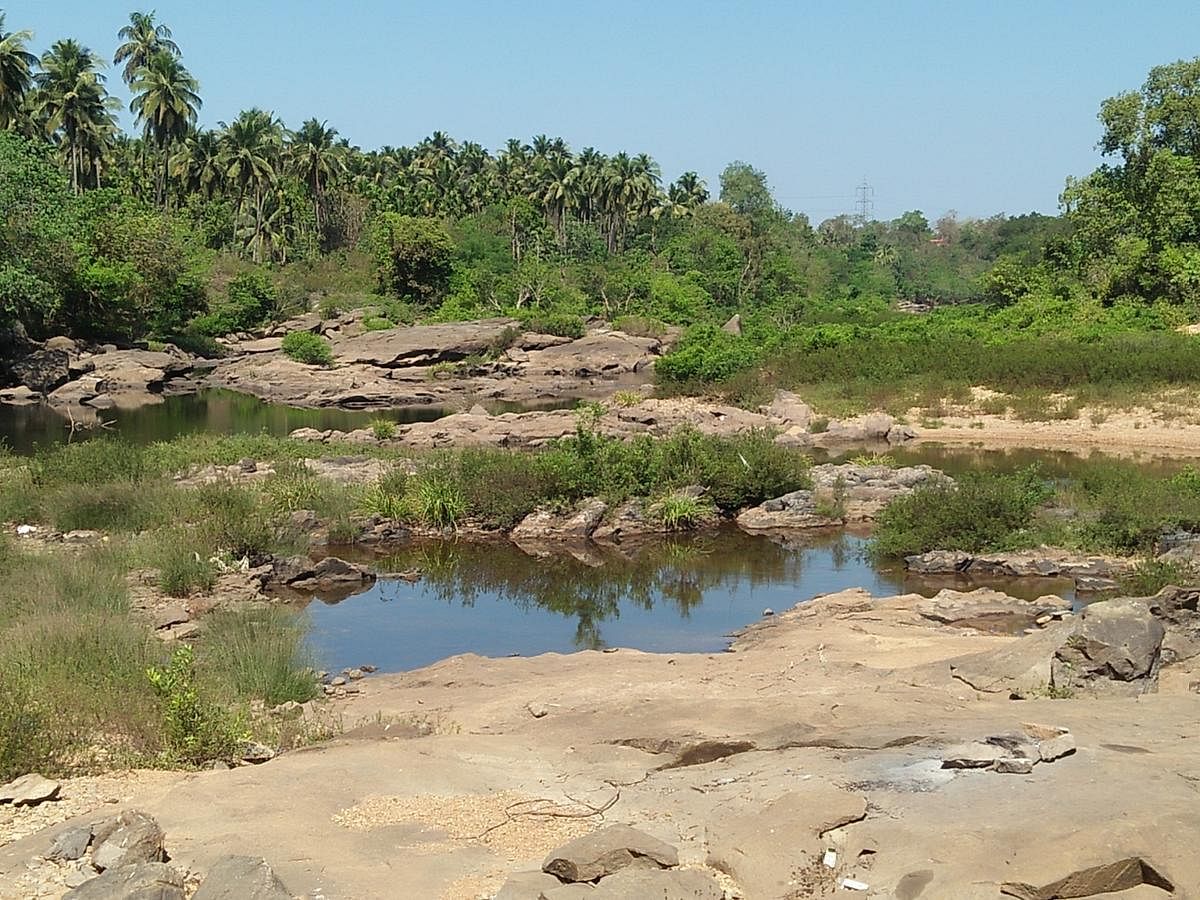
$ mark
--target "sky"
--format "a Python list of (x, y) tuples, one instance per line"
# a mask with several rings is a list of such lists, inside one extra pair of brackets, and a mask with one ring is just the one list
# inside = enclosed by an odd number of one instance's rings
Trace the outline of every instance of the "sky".
[[(485, 0), (257, 0), (164, 0), (138, 7), (129, 0), (0, 0), (9, 30), (31, 28), (38, 54), (59, 37), (73, 37), (110, 59), (130, 9), (152, 9), (171, 27), (205, 99), (200, 123), (211, 127), (254, 105), (273, 111), (291, 126), (316, 116), (363, 148), (414, 143), (436, 130), (495, 149), (509, 137), (562, 136), (572, 148), (650, 153), (669, 180), (692, 168), (717, 192), (720, 170), (731, 160), (745, 160), (765, 171), (779, 202), (818, 221), (854, 209), (857, 186), (865, 181), (873, 188), (874, 215), (885, 220), (917, 208), (933, 219), (950, 209), (962, 216), (1055, 212), (1066, 176), (1085, 174), (1098, 164), (1096, 113), (1103, 98), (1141, 86), (1150, 67), (1200, 54), (1200, 7), (1192, 0), (1121, 2), (1114, 0), (913, 0), (818, 2), (814, 0), (608, 0), (604, 2)], [(112, 69), (109, 86), (127, 102), (118, 71)]]

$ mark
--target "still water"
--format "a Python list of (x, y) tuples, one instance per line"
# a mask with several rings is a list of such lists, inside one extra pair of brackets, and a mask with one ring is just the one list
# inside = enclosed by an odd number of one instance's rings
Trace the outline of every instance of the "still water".
[[(370, 663), (385, 671), (408, 670), (466, 651), (494, 657), (619, 647), (659, 652), (717, 652), (727, 647), (729, 634), (761, 618), (765, 608), (780, 612), (816, 595), (860, 586), (878, 596), (913, 591), (931, 595), (945, 586), (968, 588), (979, 585), (949, 580), (916, 580), (897, 568), (875, 566), (865, 553), (866, 538), (841, 531), (825, 531), (787, 539), (748, 535), (730, 526), (710, 533), (656, 542), (627, 555), (590, 548), (578, 559), (566, 554), (536, 560), (509, 543), (442, 542), (417, 544), (373, 561), (380, 572), (421, 571), (422, 579), (414, 583), (384, 577), (367, 591), (335, 603), (313, 598), (305, 610), (310, 626), (310, 643), (323, 669), (335, 670)], [(1051, 591), (1069, 595), (1070, 584), (1043, 578), (1013, 584), (1011, 578), (1005, 589), (1031, 599)]]
[[(387, 419), (401, 424), (438, 419), (456, 410), (435, 406), (417, 406), (381, 411), (354, 411), (335, 408), (300, 408), (266, 402), (244, 394), (218, 389), (208, 389), (195, 394), (166, 397), (161, 403), (129, 410), (106, 410), (98, 414), (106, 426), (76, 433), (75, 440), (101, 435), (117, 435), (131, 443), (144, 444), (193, 433), (286, 435), (297, 428), (353, 430), (378, 419)], [(67, 440), (71, 420), (45, 405), (33, 405), (24, 407), (0, 406), (0, 442), (15, 452), (24, 454)], [(547, 405), (528, 405), (499, 402), (485, 404), (492, 414), (574, 406), (575, 400)]]

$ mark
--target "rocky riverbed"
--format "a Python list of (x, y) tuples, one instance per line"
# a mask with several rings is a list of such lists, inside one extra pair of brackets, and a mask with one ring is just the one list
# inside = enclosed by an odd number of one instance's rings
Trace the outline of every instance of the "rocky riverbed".
[(1046, 898), (1060, 896), (1194, 897), (1200, 870), (1190, 848), (1200, 833), (1194, 811), (1200, 769), (1190, 747), (1198, 714), (1195, 592), (1171, 590), (1155, 598), (1110, 600), (1016, 638), (976, 624), (991, 617), (1059, 611), (1050, 599), (1032, 605), (988, 591), (875, 598), (857, 590), (821, 597), (746, 630), (724, 654), (649, 654), (624, 650), (493, 660), (467, 655), (403, 675), (373, 677), (347, 702), (346, 721), (366, 724), (314, 750), (285, 754), (257, 767), (170, 776), (172, 783), (128, 792), (117, 805), (96, 808), (0, 848), (0, 897), (62, 896), (67, 889), (41, 860), (80, 826), (136, 811), (153, 821), (177, 878), (192, 884), (230, 873), (229, 854), (263, 858), (291, 895), (355, 898), (553, 897), (576, 877), (599, 881), (574, 891), (606, 897), (635, 875), (714, 897)]

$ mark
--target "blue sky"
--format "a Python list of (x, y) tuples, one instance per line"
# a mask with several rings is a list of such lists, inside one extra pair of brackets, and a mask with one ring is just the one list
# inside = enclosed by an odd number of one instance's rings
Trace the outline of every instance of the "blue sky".
[[(159, 0), (151, 6), (171, 26), (205, 98), (202, 122), (210, 126), (253, 104), (273, 110), (291, 126), (316, 115), (362, 146), (411, 144), (436, 129), (495, 148), (510, 136), (562, 135), (573, 147), (651, 153), (668, 179), (694, 168), (715, 188), (720, 170), (731, 159), (744, 159), (765, 170), (780, 201), (819, 220), (852, 209), (855, 186), (865, 177), (874, 188), (876, 216), (887, 219), (915, 207), (934, 217), (951, 208), (966, 216), (1055, 210), (1065, 176), (1094, 168), (1098, 105), (1104, 97), (1139, 86), (1151, 66), (1200, 54), (1200, 9), (1194, 1), (1030, 0), (891, 2), (718, 2), (670, 0), (538, 3), (513, 0), (483, 2), (268, 0), (253, 2)], [(38, 53), (57, 37), (72, 36), (110, 58), (132, 3), (104, 0), (1, 0), (10, 29), (33, 28)], [(109, 82), (125, 100), (118, 74), (112, 70)]]

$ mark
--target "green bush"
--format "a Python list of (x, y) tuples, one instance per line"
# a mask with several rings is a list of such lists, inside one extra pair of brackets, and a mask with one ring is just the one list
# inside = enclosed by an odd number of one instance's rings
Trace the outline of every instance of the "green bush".
[(381, 316), (366, 316), (362, 321), (362, 326), (365, 331), (370, 332), (388, 330), (395, 327), (395, 323), (388, 319)]
[(159, 569), (159, 586), (167, 595), (175, 597), (186, 597), (196, 591), (210, 591), (215, 584), (216, 570), (208, 556), (208, 548), (201, 547), (195, 535), (186, 529), (164, 529), (147, 536), (152, 545), (149, 561)]
[(658, 361), (655, 368), (656, 375), (664, 381), (677, 383), (700, 382), (720, 382), (754, 365), (760, 359), (761, 349), (747, 337), (729, 334), (712, 325), (703, 325), (688, 329), (677, 347)]
[(669, 327), (660, 320), (645, 316), (637, 315), (627, 315), (616, 318), (613, 323), (613, 327), (620, 331), (633, 336), (646, 337), (660, 339), (666, 336)]
[(394, 421), (382, 418), (378, 418), (371, 421), (368, 426), (375, 438), (380, 441), (390, 440), (396, 436), (397, 426)]
[(1053, 495), (1052, 489), (1035, 468), (1009, 474), (967, 473), (956, 482), (923, 486), (890, 502), (878, 516), (871, 544), (873, 552), (879, 556), (896, 558), (937, 550), (960, 550), (970, 552), (1015, 549), (1036, 543), (1037, 535), (1033, 528), (1038, 508)]
[(522, 324), (526, 331), (531, 332), (575, 339), (583, 337), (585, 330), (583, 319), (576, 315), (534, 311), (522, 317)]
[(236, 757), (241, 746), (249, 737), (244, 722), (226, 706), (204, 697), (197, 682), (196, 664), (192, 648), (184, 644), (175, 649), (167, 666), (148, 667), (145, 674), (160, 700), (164, 741), (169, 759), (187, 764), (197, 765), (210, 760), (228, 760)]
[(226, 300), (204, 315), (196, 318), (191, 326), (202, 334), (212, 337), (220, 337), (230, 333), (253, 331), (267, 322), (278, 313), (278, 292), (269, 274), (260, 268), (239, 273), (228, 283)]
[(306, 331), (288, 333), (283, 339), (281, 348), (285, 355), (294, 360), (308, 365), (325, 366), (331, 366), (334, 360), (331, 348), (327, 340), (320, 336)]
[(1196, 586), (1200, 581), (1200, 574), (1190, 567), (1165, 561), (1160, 561), (1151, 557), (1138, 562), (1133, 571), (1119, 578), (1119, 587), (1124, 595), (1142, 597), (1154, 595), (1168, 585), (1183, 587)]
[(425, 305), (440, 297), (447, 287), (452, 267), (453, 243), (444, 226), (436, 219), (407, 216), (385, 211), (376, 217), (369, 229), (369, 239), (375, 260), (379, 286), (383, 293)]

